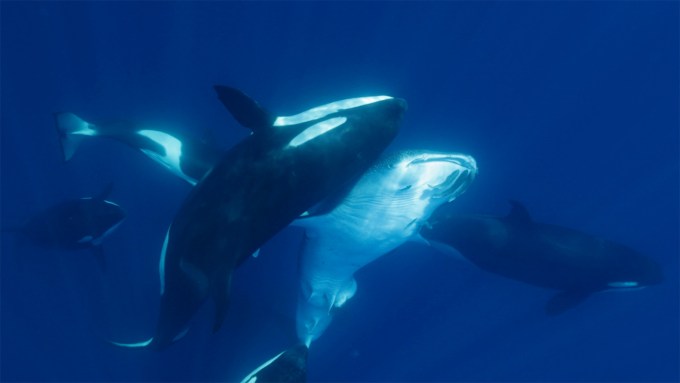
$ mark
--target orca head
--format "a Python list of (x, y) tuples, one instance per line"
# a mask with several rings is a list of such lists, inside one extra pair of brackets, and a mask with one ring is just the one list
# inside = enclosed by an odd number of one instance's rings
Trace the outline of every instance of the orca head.
[(349, 119), (358, 118), (364, 120), (364, 126), (369, 129), (381, 126), (391, 126), (396, 134), (397, 125), (406, 109), (406, 102), (402, 99), (394, 98), (390, 96), (380, 95), (345, 99), (318, 106), (292, 116), (279, 116), (274, 121), (273, 126), (278, 129), (285, 129), (289, 126), (304, 126), (303, 130), (289, 140), (289, 147), (299, 147), (311, 140), (344, 125)]
[(607, 274), (606, 289), (610, 291), (620, 291), (637, 290), (649, 286), (660, 284), (664, 280), (662, 266), (654, 260), (641, 254), (634, 250), (622, 245), (614, 244), (611, 249), (613, 260), (612, 265)]

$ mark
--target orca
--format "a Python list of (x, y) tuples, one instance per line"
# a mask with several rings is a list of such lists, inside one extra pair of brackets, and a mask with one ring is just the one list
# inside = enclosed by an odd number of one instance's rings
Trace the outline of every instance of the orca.
[(114, 184), (110, 184), (96, 196), (79, 198), (65, 201), (39, 212), (33, 216), (22, 226), (14, 228), (4, 228), (3, 231), (17, 232), (34, 244), (46, 248), (69, 250), (91, 249), (101, 267), (105, 269), (105, 261), (101, 246), (104, 239), (122, 223), (126, 216), (125, 211), (117, 204), (106, 199), (112, 190)]
[(243, 379), (241, 383), (290, 382), (305, 382), (307, 379), (307, 372), (306, 368), (307, 362), (308, 348), (302, 344), (298, 344), (285, 351), (280, 353), (257, 368)]
[(519, 202), (511, 201), (512, 208), (509, 214), (503, 217), (480, 215), (454, 215), (439, 210), (422, 229), (420, 234), (427, 240), (458, 253), (482, 269), (512, 279), (541, 287), (559, 291), (547, 304), (544, 311), (550, 315), (560, 314), (581, 302), (593, 293), (608, 290), (624, 290), (662, 283), (663, 277), (661, 266), (654, 260), (626, 246), (565, 227), (535, 222), (525, 207)]
[(396, 136), (406, 104), (404, 100), (387, 96), (362, 97), (332, 102), (292, 116), (273, 117), (255, 101), (237, 89), (216, 85), (218, 97), (239, 123), (252, 130), (253, 134), (231, 148), (192, 190), (172, 222), (163, 245), (160, 264), (161, 290), (160, 312), (154, 336), (147, 341), (131, 344), (113, 343), (120, 345), (163, 349), (177, 340), (186, 332), (195, 313), (210, 296), (216, 307), (213, 332), (220, 328), (226, 314), (232, 271), (269, 239), (308, 209), (365, 171)]
[(97, 124), (90, 123), (72, 113), (67, 112), (55, 113), (56, 128), (59, 135), (64, 161), (71, 159), (84, 139), (91, 137), (102, 137), (116, 140), (142, 152), (149, 157), (192, 185), (196, 184), (220, 159), (224, 151), (212, 143), (173, 133), (166, 129), (125, 121), (119, 121)]
[[(306, 228), (305, 240), (299, 259), (300, 280), (296, 318), (296, 330), (300, 344), (278, 355), (257, 369), (242, 382), (248, 382), (251, 376), (268, 376), (268, 381), (285, 382), (296, 382), (305, 380), (288, 380), (287, 376), (299, 376), (306, 371), (306, 355), (297, 351), (302, 347), (308, 348), (326, 329), (330, 323), (334, 312), (345, 304), (356, 292), (357, 284), (353, 276), (355, 272), (367, 264), (388, 253), (409, 240), (421, 241), (418, 234), (420, 228), (439, 205), (452, 201), (464, 192), (476, 177), (477, 167), (474, 158), (466, 154), (408, 150), (384, 156), (358, 179), (347, 191), (341, 192), (325, 201), (314, 210), (292, 224)], [(299, 373), (282, 376), (275, 375), (280, 370), (277, 361), (284, 356), (287, 372), (296, 367)], [(297, 354), (298, 360), (290, 361)]]

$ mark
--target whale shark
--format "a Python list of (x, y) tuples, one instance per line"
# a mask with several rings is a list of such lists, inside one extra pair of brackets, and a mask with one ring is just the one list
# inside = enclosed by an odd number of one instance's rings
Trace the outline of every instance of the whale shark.
[(112, 192), (113, 184), (109, 184), (105, 189), (95, 196), (67, 200), (34, 214), (26, 223), (18, 227), (2, 229), (6, 232), (17, 232), (34, 244), (46, 248), (69, 250), (91, 249), (101, 267), (105, 269), (105, 260), (102, 248), (102, 242), (110, 234), (123, 222), (126, 216), (124, 209), (114, 202), (107, 200), (108, 195)]
[[(299, 290), (296, 317), (296, 328), (299, 344), (279, 355), (283, 360), (274, 357), (245, 378), (244, 383), (260, 376), (275, 377), (268, 381), (300, 381), (287, 380), (287, 376), (303, 376), (306, 372), (306, 354), (295, 350), (309, 347), (329, 326), (334, 312), (345, 304), (357, 292), (357, 283), (353, 275), (361, 268), (410, 240), (422, 242), (419, 233), (421, 227), (438, 206), (452, 201), (466, 191), (476, 176), (477, 168), (474, 158), (466, 154), (415, 150), (409, 150), (386, 155), (359, 178), (349, 191), (340, 193), (340, 198), (330, 198), (330, 206), (324, 206), (292, 224), (305, 228), (305, 241), (299, 257)], [(287, 371), (285, 376), (277, 376), (270, 370)], [(296, 369), (303, 369), (295, 375), (288, 372)]]
[(406, 104), (404, 100), (387, 96), (374, 96), (346, 99), (325, 104), (294, 115), (273, 117), (255, 101), (237, 89), (216, 85), (218, 97), (239, 123), (253, 131), (251, 135), (227, 151), (220, 160), (194, 187), (170, 225), (162, 248), (160, 265), (161, 295), (160, 311), (155, 333), (151, 339), (133, 344), (113, 343), (124, 346), (164, 349), (185, 334), (195, 313), (210, 296), (216, 306), (213, 332), (218, 330), (226, 314), (232, 270), (258, 250), (261, 245), (308, 209), (364, 172), (379, 156), (396, 135)]
[(225, 151), (213, 143), (197, 139), (190, 136), (172, 132), (168, 129), (160, 129), (154, 126), (122, 120), (93, 124), (70, 112), (62, 112), (54, 114), (64, 160), (69, 161), (85, 139), (98, 137), (112, 139), (125, 144), (134, 149), (138, 150), (193, 186), (217, 163)]
[(624, 245), (561, 226), (535, 222), (522, 204), (516, 201), (511, 201), (512, 208), (508, 216), (458, 215), (437, 211), (421, 231), (421, 235), (441, 249), (458, 253), (482, 269), (509, 278), (537, 286), (557, 290), (557, 294), (549, 300), (545, 308), (547, 314), (554, 315), (561, 313), (580, 303), (593, 293), (606, 290), (621, 291), (640, 288), (660, 283), (663, 278), (661, 267), (656, 261)]

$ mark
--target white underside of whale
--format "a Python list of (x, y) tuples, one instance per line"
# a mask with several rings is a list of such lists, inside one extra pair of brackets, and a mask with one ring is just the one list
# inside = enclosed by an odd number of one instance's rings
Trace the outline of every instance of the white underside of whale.
[(333, 309), (343, 306), (356, 292), (357, 286), (354, 276), (356, 271), (408, 241), (420, 238), (418, 233), (423, 224), (436, 208), (445, 202), (451, 201), (466, 190), (476, 174), (476, 166), (471, 156), (455, 155), (456, 161), (434, 157), (422, 157), (431, 153), (418, 152), (418, 157), (405, 154), (394, 156), (396, 163), (384, 162), (370, 169), (357, 183), (340, 205), (327, 214), (298, 220), (295, 224), (306, 228), (306, 240), (300, 255), (300, 291), (296, 319), (299, 340), (308, 346), (323, 333), (331, 321)]

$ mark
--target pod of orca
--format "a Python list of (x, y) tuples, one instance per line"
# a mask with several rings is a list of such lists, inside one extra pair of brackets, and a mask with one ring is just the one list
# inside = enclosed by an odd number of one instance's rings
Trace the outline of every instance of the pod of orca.
[[(117, 346), (164, 349), (187, 334), (192, 318), (209, 298), (215, 305), (213, 331), (218, 331), (227, 314), (231, 281), (233, 272), (271, 238), (289, 224), (304, 228), (305, 236), (299, 255), (298, 298), (295, 329), (298, 343), (270, 359), (246, 376), (242, 382), (306, 382), (307, 357), (311, 344), (329, 328), (334, 313), (353, 297), (360, 285), (353, 276), (360, 269), (410, 240), (464, 257), (483, 270), (558, 292), (546, 305), (548, 315), (560, 314), (596, 292), (640, 288), (662, 282), (661, 265), (628, 247), (564, 227), (534, 222), (522, 204), (513, 201), (511, 213), (505, 217), (449, 214), (446, 207), (466, 191), (477, 176), (477, 163), (469, 154), (424, 150), (404, 150), (383, 154), (398, 132), (406, 105), (405, 100), (383, 95), (353, 98), (327, 103), (290, 116), (275, 116), (238, 89), (216, 85), (217, 97), (238, 123), (253, 133), (226, 151), (211, 142), (130, 122), (90, 123), (71, 113), (55, 113), (56, 126), (65, 162), (74, 157), (81, 142), (101, 137), (113, 139), (139, 151), (193, 186), (168, 227), (163, 245), (159, 252), (160, 308), (155, 331), (149, 339), (127, 343), (110, 341)], [(37, 214), (23, 226), (2, 230), (19, 232), (36, 244), (65, 249), (92, 248), (103, 266), (102, 239), (114, 230), (126, 216), (121, 207), (106, 199), (111, 190), (110, 186), (96, 196), (67, 201)]]

